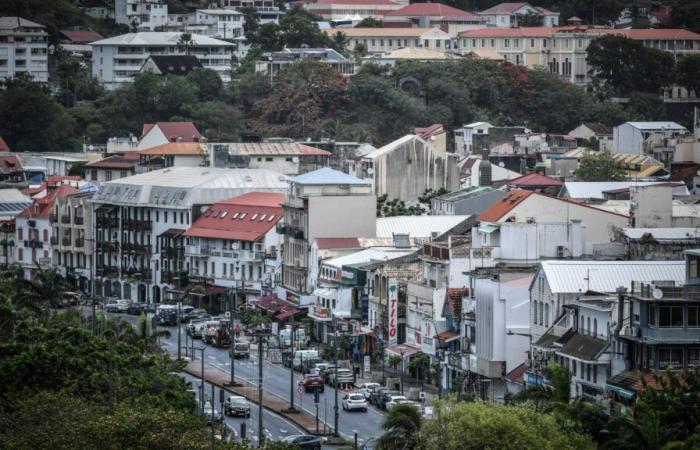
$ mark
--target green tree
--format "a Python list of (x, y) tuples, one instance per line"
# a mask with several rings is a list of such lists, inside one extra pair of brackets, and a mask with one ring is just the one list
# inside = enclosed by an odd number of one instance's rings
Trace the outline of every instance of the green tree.
[(193, 105), (191, 112), (191, 117), (195, 124), (202, 134), (213, 140), (223, 142), (234, 142), (239, 141), (242, 133), (245, 129), (241, 113), (237, 107), (220, 101), (209, 101)]
[(197, 98), (201, 101), (207, 102), (205, 101), (221, 100), (223, 91), (224, 93), (223, 84), (220, 76), (213, 69), (198, 69), (189, 73), (186, 78), (188, 82), (192, 84), (196, 89)]
[(239, 12), (243, 14), (243, 21), (244, 19), (243, 27), (246, 37), (248, 37), (250, 33), (256, 32), (259, 27), (260, 15), (257, 8), (253, 6), (245, 6), (240, 8)]
[(360, 62), (363, 57), (367, 56), (368, 52), (367, 46), (363, 43), (359, 43), (354, 46), (354, 47), (352, 51), (353, 59), (354, 57), (355, 61)]
[(87, 65), (78, 59), (69, 55), (64, 52), (58, 52), (58, 58), (57, 70), (60, 82), (60, 97), (64, 106), (69, 107), (74, 106), (79, 100), (94, 100), (104, 93), (104, 90), (97, 80), (93, 77)]
[(270, 22), (257, 27), (257, 29), (246, 34), (246, 38), (250, 43), (253, 46), (260, 49), (265, 52), (270, 52), (282, 50), (285, 46), (285, 41), (281, 27), (277, 24)]
[(77, 149), (78, 143), (72, 139), (75, 124), (64, 108), (53, 98), (47, 88), (33, 82), (26, 76), (20, 76), (0, 82), (0, 134), (13, 151), (69, 151)]
[(621, 181), (627, 179), (627, 173), (624, 167), (615, 160), (609, 152), (600, 151), (585, 154), (580, 160), (576, 173), (576, 178), (581, 181)]
[(356, 25), (356, 28), (381, 28), (384, 26), (382, 21), (378, 19), (376, 19), (372, 17), (367, 17), (362, 20)]
[(679, 58), (676, 64), (676, 80), (677, 84), (691, 90), (695, 91), (696, 95), (700, 95), (700, 69), (700, 55), (695, 54), (693, 55), (686, 55)]
[(332, 35), (331, 42), (331, 47), (340, 53), (346, 53), (346, 48), (349, 41), (346, 34), (341, 31), (338, 31)]
[(513, 397), (514, 401), (520, 403), (527, 403), (534, 404), (538, 410), (551, 411), (556, 408), (569, 404), (570, 396), (570, 392), (571, 374), (568, 368), (564, 367), (553, 361), (549, 361), (544, 373), (549, 380), (548, 386), (540, 385), (533, 385), (520, 392)]
[(190, 55), (190, 48), (194, 45), (194, 41), (191, 33), (184, 33), (184, 32), (180, 34), (177, 43), (179, 49), (184, 51), (186, 55)]
[(652, 121), (663, 120), (666, 116), (665, 110), (666, 110), (665, 104), (663, 100), (658, 94), (648, 93), (641, 93), (638, 92), (630, 94), (626, 109), (627, 116), (630, 120), (639, 121)]
[(589, 437), (579, 433), (564, 430), (554, 415), (539, 412), (531, 407), (523, 406), (504, 406), (479, 402), (469, 403), (448, 403), (437, 403), (433, 412), (435, 419), (424, 423), (421, 430), (418, 448), (427, 450), (512, 449), (573, 450), (591, 449), (595, 448)]
[(400, 404), (393, 407), (387, 414), (382, 425), (384, 432), (378, 442), (378, 450), (399, 450), (416, 448), (418, 442), (418, 438), (422, 423), (422, 417), (420, 412), (416, 406), (408, 404)]
[(669, 69), (674, 66), (673, 55), (664, 51), (646, 47), (640, 42), (622, 36), (606, 35), (592, 40), (587, 49), (587, 61), (590, 67), (590, 74), (595, 88), (602, 93), (611, 93), (615, 95), (622, 96), (635, 92), (658, 93), (660, 89), (669, 85), (673, 80), (673, 71)]

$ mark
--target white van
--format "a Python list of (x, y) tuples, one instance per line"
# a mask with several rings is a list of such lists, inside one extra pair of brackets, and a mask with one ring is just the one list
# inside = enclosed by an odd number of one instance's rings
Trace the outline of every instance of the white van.
[(299, 350), (295, 351), (292, 362), (293, 369), (298, 370), (302, 370), (304, 363), (309, 362), (319, 362), (320, 360), (319, 355), (317, 350)]
[[(291, 327), (286, 327), (280, 331), (280, 344), (285, 347), (291, 346)], [(295, 347), (298, 348), (302, 347), (306, 339), (305, 330), (301, 328), (296, 329), (294, 335), (295, 343)]]

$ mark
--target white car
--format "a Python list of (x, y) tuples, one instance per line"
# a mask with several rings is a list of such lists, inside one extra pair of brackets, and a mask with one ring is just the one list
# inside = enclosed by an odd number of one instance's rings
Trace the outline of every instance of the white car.
[(212, 404), (208, 401), (204, 403), (203, 413), (205, 417), (207, 417), (208, 421), (218, 422), (222, 420), (223, 418), (220, 412), (216, 408), (212, 409)]
[(343, 399), (342, 404), (342, 408), (347, 411), (359, 410), (363, 411), (367, 411), (368, 407), (368, 403), (366, 398), (365, 398), (364, 394), (357, 392), (346, 395)]
[(389, 401), (386, 402), (386, 410), (388, 411), (395, 406), (402, 403), (406, 403), (410, 401), (404, 396), (402, 395), (396, 395), (390, 397)]
[(125, 313), (129, 306), (129, 301), (124, 299), (120, 299), (116, 300), (111, 300), (106, 304), (104, 309), (106, 312), (117, 313)]
[(365, 397), (368, 401), (369, 400), (372, 390), (373, 390), (381, 386), (381, 384), (379, 383), (369, 382), (371, 383), (364, 383), (360, 385), (359, 390)]

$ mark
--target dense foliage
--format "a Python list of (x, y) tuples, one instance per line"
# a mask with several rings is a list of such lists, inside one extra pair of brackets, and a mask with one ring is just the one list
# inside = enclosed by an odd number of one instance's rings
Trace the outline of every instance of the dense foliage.
[(576, 173), (577, 180), (582, 181), (622, 181), (627, 179), (627, 172), (624, 167), (615, 160), (609, 152), (601, 151), (600, 152), (588, 153), (581, 157)]

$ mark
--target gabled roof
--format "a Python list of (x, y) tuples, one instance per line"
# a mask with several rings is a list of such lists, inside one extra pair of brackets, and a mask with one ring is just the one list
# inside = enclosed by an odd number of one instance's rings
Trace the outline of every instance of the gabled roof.
[(462, 10), (440, 3), (414, 3), (400, 9), (391, 11), (385, 14), (385, 17), (398, 16), (447, 16), (464, 18), (475, 21), (481, 21), (483, 19), (477, 15), (467, 11)]
[(331, 152), (299, 143), (282, 142), (278, 143), (274, 142), (264, 142), (260, 143), (229, 143), (229, 154), (263, 155), (269, 156), (280, 155), (282, 156), (287, 155), (294, 156), (298, 155), (307, 156), (330, 156)]
[[(363, 27), (361, 28), (343, 28), (342, 31), (348, 38), (359, 37), (412, 37), (416, 38), (428, 35), (446, 36), (450, 36), (443, 31), (437, 28), (379, 28)], [(334, 34), (339, 30), (335, 29), (323, 30), (328, 34)]]
[(140, 154), (154, 156), (161, 156), (165, 155), (174, 156), (180, 155), (181, 156), (199, 156), (205, 154), (206, 150), (205, 145), (197, 142), (170, 142), (153, 147), (152, 147), (142, 151)]
[[(106, 45), (125, 46), (132, 45), (136, 46), (153, 45), (176, 46), (182, 34), (181, 32), (139, 32), (135, 33), (129, 33), (92, 42), (91, 45)], [(193, 46), (206, 46), (210, 47), (214, 46), (229, 47), (234, 46), (235, 44), (201, 35), (197, 34), (191, 34), (191, 38), (193, 42)]]
[(556, 180), (547, 176), (532, 172), (517, 178), (509, 180), (508, 183), (509, 185), (517, 187), (537, 187), (541, 186), (548, 187), (560, 187), (564, 184), (562, 181)]
[(557, 341), (558, 344), (562, 344), (562, 348), (557, 353), (563, 354), (580, 360), (589, 361), (595, 361), (602, 351), (607, 348), (608, 344), (605, 340), (603, 340), (577, 332), (568, 332)]
[(0, 17), (0, 29), (6, 29), (29, 28), (45, 28), (45, 26), (20, 17), (14, 16), (7, 16), (5, 17)]
[(21, 212), (17, 217), (32, 219), (45, 219), (49, 218), (56, 200), (71, 195), (80, 193), (80, 190), (72, 186), (66, 185), (60, 185), (43, 197), (35, 200), (35, 203), (30, 205)]
[(603, 124), (598, 122), (585, 122), (581, 124), (592, 130), (597, 135), (612, 135), (613, 133), (612, 127)]
[(50, 187), (53, 187), (66, 184), (73, 184), (70, 182), (79, 182), (83, 179), (79, 176), (66, 176), (54, 175), (49, 177), (46, 184)]
[(346, 238), (342, 237), (338, 238), (328, 237), (323, 238), (316, 238), (315, 240), (318, 248), (323, 250), (332, 249), (348, 249), (361, 248), (361, 246), (358, 238), (352, 237)]
[(511, 14), (522, 8), (524, 6), (528, 4), (524, 2), (504, 2), (487, 9), (479, 12), (479, 14)]
[[(390, 0), (317, 0), (313, 3), (321, 4), (338, 5), (365, 5), (388, 6), (395, 6), (399, 4), (394, 1)], [(345, 31), (345, 29), (342, 30)]]
[(628, 189), (631, 187), (638, 187), (658, 185), (672, 185), (674, 193), (688, 195), (688, 191), (683, 182), (653, 182), (631, 181), (624, 181), (620, 182), (565, 182), (564, 185), (565, 192), (570, 199), (604, 199), (604, 192), (620, 189)]
[(170, 74), (175, 75), (186, 75), (195, 69), (203, 67), (201, 63), (197, 57), (193, 55), (150, 55), (144, 64), (147, 64), (148, 60), (152, 61), (158, 69), (162, 75), (166, 75)]
[(123, 155), (113, 155), (103, 159), (87, 164), (86, 167), (92, 169), (133, 169), (139, 162), (138, 156), (135, 158), (129, 154), (129, 156)]
[(669, 121), (629, 121), (622, 125), (629, 125), (635, 128), (643, 130), (677, 130), (681, 131), (686, 129), (685, 127), (675, 122)]
[(98, 33), (94, 31), (88, 30), (61, 30), (60, 33), (68, 40), (73, 43), (88, 43), (96, 41), (103, 39), (103, 36)]
[(297, 176), (290, 179), (290, 182), (305, 185), (369, 185), (369, 181), (362, 180), (357, 177), (326, 167)]
[[(213, 204), (205, 213), (196, 220), (192, 227), (185, 232), (184, 236), (216, 239), (249, 241), (251, 242), (259, 240), (279, 222), (283, 215), (283, 208), (279, 205), (283, 200), (285, 194), (260, 192), (256, 192), (243, 199), (242, 204), (238, 203), (236, 198)], [(252, 201), (255, 197), (261, 200), (262, 205), (254, 205)], [(268, 206), (271, 204), (277, 204), (277, 206)]]
[(219, 203), (232, 205), (251, 206), (280, 207), (284, 199), (285, 195), (280, 193), (258, 192), (251, 192), (225, 200)]
[(7, 152), (11, 151), (8, 145), (0, 135), (0, 151), (5, 152)]
[[(22, 165), (18, 157), (14, 155), (5, 155), (0, 157), (0, 172), (13, 172), (22, 170)], [(4, 142), (1, 137), (0, 140), (0, 148)]]
[(503, 197), (481, 213), (479, 217), (480, 221), (492, 222), (496, 222), (506, 215), (517, 206), (530, 196), (535, 194), (535, 192), (515, 189), (512, 190)]
[(144, 124), (141, 139), (154, 128), (157, 127), (162, 131), (166, 138), (172, 142), (180, 141), (181, 142), (198, 142), (202, 137), (193, 122), (158, 122), (154, 124), (148, 123)]

